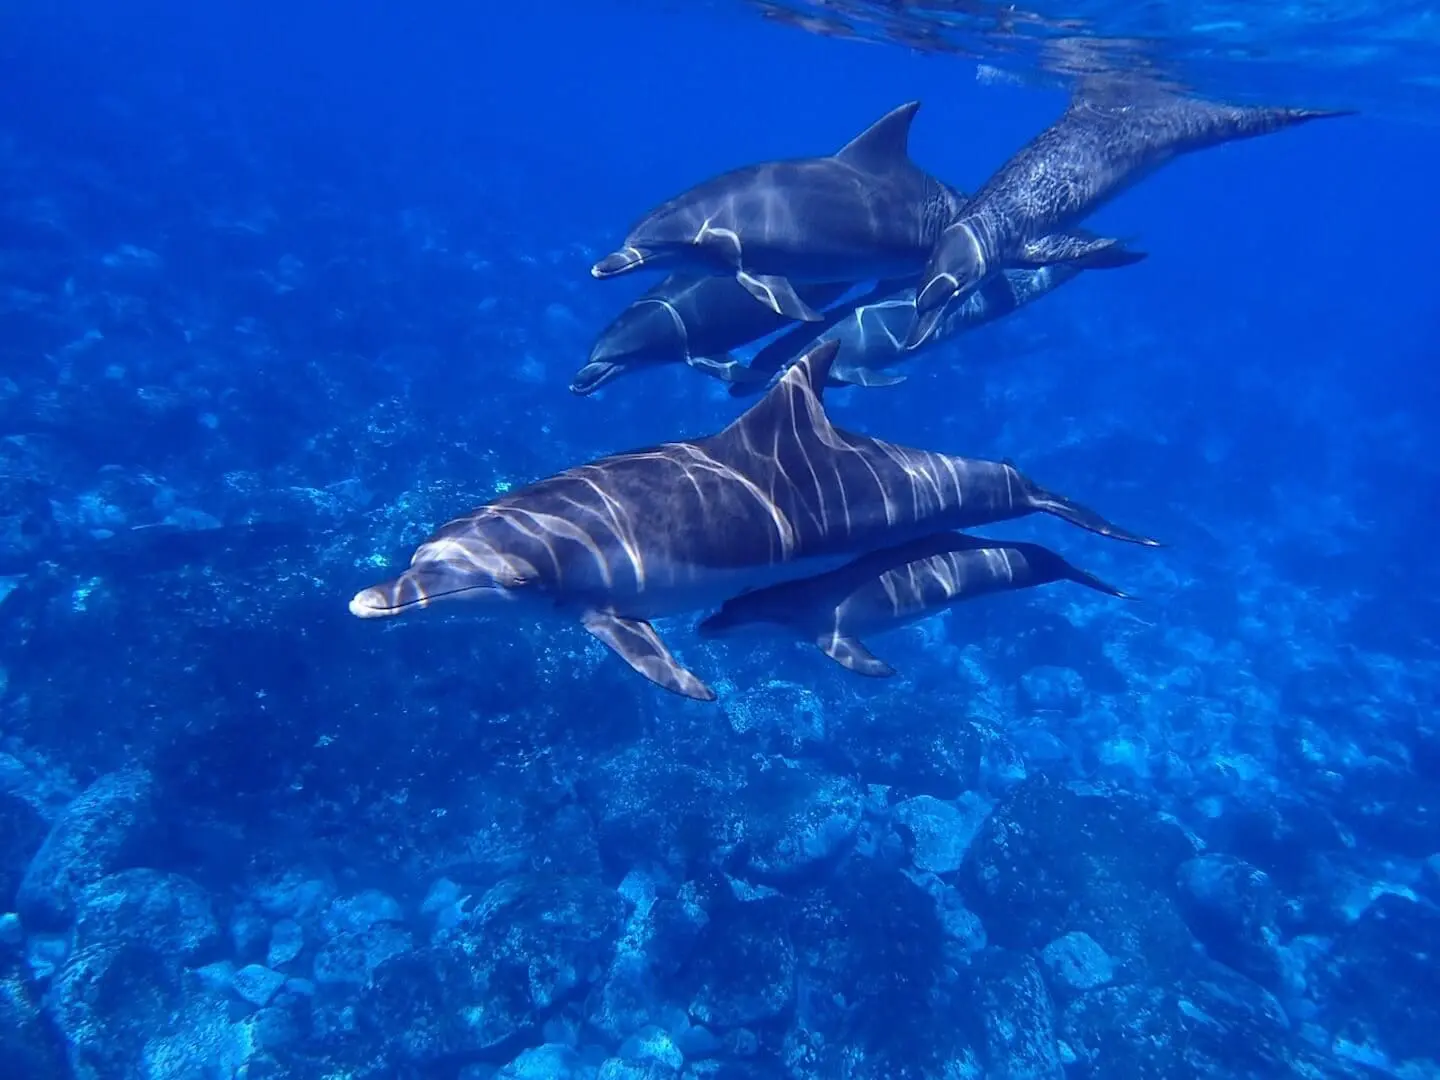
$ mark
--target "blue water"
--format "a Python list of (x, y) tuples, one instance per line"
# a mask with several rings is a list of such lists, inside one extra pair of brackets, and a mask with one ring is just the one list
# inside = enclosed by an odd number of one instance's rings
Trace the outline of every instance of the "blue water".
[[(1440, 758), (1437, 373), (1436, 16), (1419, 5), (1314, 4), (1256, 15), (1215, 4), (1053, 6), (998, 36), (989, 5), (576, 3), (518, 6), (94, 4), (0, 11), (0, 1076), (20, 1078), (1001, 1078), (1420, 1077), (1440, 1075)], [(401, 569), (431, 529), (498, 494), (606, 453), (719, 431), (748, 403), (681, 365), (637, 373), (584, 398), (566, 389), (603, 327), (659, 275), (595, 282), (587, 271), (649, 207), (707, 177), (750, 161), (831, 153), (899, 103), (920, 100), (910, 151), (922, 168), (969, 192), (1062, 110), (1076, 54), (1147, 71), (1195, 94), (1359, 113), (1183, 156), (1084, 221), (1149, 255), (1127, 269), (1085, 273), (1041, 301), (908, 361), (902, 385), (827, 391), (827, 410), (846, 429), (946, 453), (1001, 459), (1166, 546), (1125, 546), (1038, 515), (976, 532), (1042, 543), (1139, 598), (1129, 603), (1064, 583), (977, 601), (866, 642), (899, 673), (864, 680), (800, 641), (701, 641), (692, 615), (659, 620), (661, 637), (719, 699), (689, 702), (646, 682), (577, 625), (519, 618), (352, 619), (348, 598)]]

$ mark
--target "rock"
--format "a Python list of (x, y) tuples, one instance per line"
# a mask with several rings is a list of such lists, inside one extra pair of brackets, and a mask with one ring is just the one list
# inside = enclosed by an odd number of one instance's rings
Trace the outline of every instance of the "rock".
[(321, 919), (321, 929), (324, 934), (332, 937), (347, 933), (361, 933), (381, 924), (403, 924), (405, 920), (403, 911), (397, 901), (378, 890), (370, 889), (353, 896), (338, 898), (333, 901)]
[(1074, 997), (1060, 1015), (1059, 1036), (1075, 1057), (1066, 1074), (1076, 1080), (1097, 1080), (1122, 1076), (1130, 1080), (1232, 1080), (1236, 1077), (1335, 1077), (1338, 1071), (1293, 1031), (1279, 1003), (1267, 992), (1223, 965), (1202, 961), (1190, 972), (1162, 985), (1148, 981), (1109, 984)]
[(1020, 704), (1022, 708), (1033, 712), (1044, 712), (1053, 713), (1066, 718), (1078, 716), (1083, 706), (1085, 686), (1083, 677), (1072, 668), (1043, 665), (1031, 669), (1021, 677), (1019, 691)]
[(987, 1075), (1032, 1080), (1061, 1080), (1064, 1076), (1055, 1033), (1054, 1010), (1038, 965), (1032, 958), (1001, 949), (989, 948), (976, 956), (964, 975), (974, 1017), (978, 1017), (981, 1030), (976, 1041), (983, 1049), (983, 1056), (988, 1068)]
[(65, 1076), (67, 1067), (64, 1043), (44, 1013), (42, 1000), (26, 969), (22, 956), (13, 951), (0, 950), (0, 1076), (17, 1080), (46, 1080)]
[(364, 985), (380, 966), (390, 959), (408, 953), (414, 944), (411, 932), (383, 923), (362, 931), (343, 931), (322, 945), (315, 954), (313, 971), (314, 981), (320, 985), (349, 984)]
[(146, 944), (191, 966), (208, 962), (221, 948), (221, 934), (207, 894), (196, 883), (178, 874), (167, 874), (145, 869), (133, 869), (111, 874), (85, 889), (79, 899), (75, 933), (77, 948), (133, 942)]
[(550, 1044), (544, 1044), (524, 1051), (494, 1074), (494, 1080), (566, 1080), (579, 1075), (580, 1055), (570, 1046)]
[(23, 954), (25, 941), (25, 934), (23, 926), (18, 915), (14, 913), (7, 913), (0, 916), (0, 956), (7, 954), (18, 956)]
[(500, 1060), (520, 1052), (557, 1010), (589, 993), (609, 963), (623, 912), (619, 897), (596, 881), (559, 874), (528, 874), (507, 879), (476, 899), (471, 920), (439, 935), (426, 947), (393, 955), (378, 965), (355, 1006), (356, 1030), (379, 1042), (375, 1048), (408, 1067), (433, 1068), (450, 1058), (482, 1056)]
[(273, 969), (281, 968), (295, 959), (304, 949), (304, 934), (300, 925), (293, 920), (285, 919), (276, 923), (271, 930), (270, 942), (266, 957), (266, 965)]
[(877, 1077), (916, 1075), (917, 1062), (935, 1065), (967, 1052), (967, 1037), (949, 1017), (964, 1006), (951, 1000), (948, 969), (964, 966), (965, 945), (953, 945), (934, 896), (905, 872), (857, 859), (847, 862), (834, 879), (786, 903), (796, 909), (789, 918), (800, 994), (795, 1002), (796, 1018), (827, 1041), (854, 1049), (872, 1061)]
[(602, 864), (618, 878), (638, 864), (662, 867), (683, 879), (693, 861), (722, 858), (732, 842), (726, 836), (726, 809), (733, 798), (727, 786), (708, 768), (674, 760), (672, 756), (643, 745), (621, 752), (602, 764), (595, 799), (604, 810), (599, 825), (599, 848)]
[(813, 769), (773, 763), (750, 774), (740, 796), (744, 840), (739, 849), (744, 861), (740, 874), (748, 880), (777, 886), (796, 882), (808, 874), (822, 872), (851, 847), (861, 818), (861, 798), (853, 783), (841, 777), (828, 776)]
[(620, 1049), (620, 1056), (628, 1062), (643, 1064), (653, 1063), (677, 1074), (684, 1065), (683, 1054), (667, 1032), (654, 1025), (650, 1025), (626, 1039)]
[(1394, 1060), (1423, 1059), (1440, 1060), (1440, 907), (1388, 893), (1376, 898), (1333, 946), (1333, 969), (1325, 980), (1332, 1024), (1351, 1043), (1378, 1045)]
[(984, 819), (985, 805), (974, 796), (962, 799), (963, 810), (926, 794), (901, 803), (895, 807), (895, 817), (913, 834), (913, 863), (918, 870), (943, 875), (959, 869), (970, 844)]
[(727, 904), (721, 916), (713, 912), (697, 943), (687, 979), (690, 1003), (688, 1011), (691, 1021), (719, 1032), (774, 1019), (790, 1006), (794, 990), (796, 959), (786, 924), (785, 903), (777, 898)]
[(0, 788), (0, 910), (8, 910), (15, 902), (25, 867), (37, 853), (47, 834), (47, 824), (36, 808), (17, 794)]
[(1053, 941), (1042, 950), (1041, 959), (1051, 975), (1051, 984), (1058, 990), (1077, 992), (1091, 990), (1109, 983), (1113, 979), (1114, 965), (1110, 958), (1095, 941), (1083, 932), (1072, 932)]
[(137, 942), (100, 945), (77, 952), (56, 977), (47, 996), (47, 1007), (67, 1043), (70, 1066), (76, 1080), (103, 1080), (131, 1077), (148, 1041), (159, 1032), (173, 1030), (185, 998), (179, 965), (148, 944)]
[(1267, 874), (1240, 860), (1226, 855), (1208, 854), (1183, 862), (1178, 871), (1180, 910), (1195, 937), (1215, 959), (1275, 990), (1280, 981), (1281, 963), (1277, 948), (1280, 937), (1276, 926), (1279, 898)]
[(858, 776), (862, 783), (888, 785), (900, 796), (930, 795), (940, 799), (953, 799), (980, 786), (982, 769), (991, 735), (982, 725), (968, 720), (957, 723), (941, 710), (894, 714), (853, 713), (844, 723), (832, 724), (832, 737), (823, 748), (832, 772)]
[(240, 997), (254, 1005), (262, 1007), (266, 1006), (287, 980), (284, 975), (256, 964), (249, 964), (234, 973), (232, 984), (234, 990)]
[(1177, 909), (1175, 880), (1179, 865), (1194, 854), (1193, 844), (1176, 825), (1163, 819), (1137, 799), (1105, 789), (1074, 788), (1040, 774), (1018, 784), (1000, 800), (973, 841), (959, 880), (968, 905), (980, 916), (991, 942), (1016, 951), (1038, 950), (1068, 931), (1085, 931), (1119, 964), (1156, 972), (1182, 968), (1191, 960), (1191, 938)]
[(77, 903), (84, 889), (112, 873), (133, 866), (142, 853), (154, 825), (153, 784), (149, 773), (141, 769), (128, 769), (100, 777), (77, 797), (57, 819), (26, 871), (17, 894), (17, 909), (30, 928), (64, 930), (74, 918)]

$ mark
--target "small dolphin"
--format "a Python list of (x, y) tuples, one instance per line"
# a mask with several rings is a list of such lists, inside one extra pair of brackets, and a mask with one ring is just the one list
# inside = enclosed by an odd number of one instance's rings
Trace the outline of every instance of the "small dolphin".
[[(1096, 241), (1073, 235), (1058, 235), (1179, 155), (1232, 141), (1260, 136), (1317, 119), (1346, 115), (1336, 111), (1232, 106), (1177, 96), (1150, 88), (1112, 88), (1093, 84), (1075, 94), (1063, 115), (1006, 162), (944, 230), (920, 278), (915, 319), (905, 344), (915, 349), (936, 331), (948, 306), (963, 300), (989, 276), (1004, 269), (1060, 262), (1083, 262), (1105, 254)], [(1049, 239), (1038, 250), (1034, 242), (1043, 236)]]
[[(841, 342), (840, 357), (831, 369), (831, 385), (890, 386), (903, 382), (908, 376), (883, 370), (914, 357), (916, 350), (906, 349), (906, 337), (915, 317), (915, 289), (904, 288), (886, 298), (851, 308), (838, 309), (820, 324), (803, 323), (763, 347), (750, 362), (747, 378), (732, 380), (730, 395), (738, 397), (756, 392), (793, 357), (817, 341), (834, 340)], [(961, 303), (949, 309), (937, 331), (923, 343), (930, 346), (1001, 317), (1036, 300), (1076, 277), (1082, 271), (1078, 265), (1061, 263), (1032, 270), (1012, 270), (993, 276)]]
[(718, 434), (602, 458), (506, 494), (440, 527), (415, 551), (409, 568), (393, 580), (361, 590), (349, 603), (351, 614), (364, 618), (400, 615), (442, 602), (481, 601), (513, 611), (553, 612), (579, 622), (638, 672), (669, 691), (698, 700), (714, 700), (714, 692), (675, 660), (648, 620), (711, 608), (744, 591), (823, 572), (871, 550), (936, 532), (1046, 512), (1102, 535), (1155, 547), (1156, 541), (1119, 529), (1085, 507), (1042, 489), (1011, 465), (905, 448), (833, 427), (822, 405), (823, 388), (839, 344), (827, 341), (800, 359), (761, 400)]
[(593, 277), (608, 278), (646, 266), (673, 265), (717, 276), (730, 274), (763, 305), (791, 320), (819, 321), (821, 317), (791, 282), (852, 282), (891, 277), (914, 279), (945, 225), (959, 210), (962, 197), (915, 165), (908, 155), (909, 132), (920, 102), (911, 101), (890, 112), (833, 155), (773, 161), (738, 168), (705, 181), (652, 210), (631, 228), (622, 248), (595, 263)]
[(875, 677), (894, 676), (894, 668), (873, 655), (859, 637), (894, 630), (983, 595), (1070, 580), (1116, 597), (1129, 599), (1126, 593), (1075, 567), (1057, 553), (1039, 544), (993, 540), (948, 531), (868, 554), (832, 571), (736, 596), (697, 626), (702, 638), (718, 638), (746, 630), (766, 630), (812, 642), (826, 655), (857, 674)]
[[(732, 356), (731, 350), (784, 328), (792, 321), (759, 304), (732, 278), (675, 273), (639, 297), (602, 331), (591, 350), (589, 361), (573, 376), (570, 391), (586, 396), (621, 375), (652, 366), (679, 362), (731, 384), (753, 383), (758, 393), (774, 372), (754, 373)], [(807, 304), (825, 308), (848, 289), (847, 284), (812, 284), (796, 290)]]

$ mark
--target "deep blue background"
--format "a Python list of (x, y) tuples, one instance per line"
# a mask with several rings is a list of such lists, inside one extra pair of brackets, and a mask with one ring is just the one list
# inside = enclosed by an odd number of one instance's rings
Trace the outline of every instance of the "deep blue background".
[[(515, 866), (556, 867), (611, 905), (616, 882), (654, 860), (691, 883), (743, 859), (695, 824), (702, 811), (784, 831), (757, 776), (782, 756), (807, 762), (803, 806), (844, 802), (834, 789), (882, 781), (909, 796), (969, 773), (906, 754), (950, 751), (973, 722), (992, 738), (978, 786), (999, 801), (1015, 777), (1001, 744), (1035, 776), (1110, 784), (1115, 806), (1164, 810), (1221, 856), (1250, 859), (1277, 883), (1270, 923), (1296, 959), (1276, 984), (1224, 951), (1187, 908), (1188, 932), (1281, 999), (1295, 1031), (1373, 1040), (1395, 1059), (1431, 1054), (1440, 998), (1416, 970), (1405, 1017), (1384, 1014), (1386, 973), (1440, 942), (1435, 900), (1439, 582), (1431, 536), (1440, 523), (1436, 276), (1438, 127), (1396, 121), (1379, 109), (1197, 154), (1173, 163), (1085, 223), (1151, 253), (1138, 267), (1083, 276), (1035, 306), (916, 360), (904, 386), (828, 395), (842, 424), (919, 447), (1016, 461), (1039, 481), (1167, 544), (1160, 552), (1118, 546), (1052, 521), (1016, 522), (994, 534), (1041, 538), (1144, 601), (1131, 607), (1065, 587), (979, 606), (871, 644), (902, 676), (867, 683), (802, 646), (700, 645), (682, 618), (661, 627), (673, 649), (723, 696), (715, 707), (677, 701), (640, 680), (582, 634), (437, 619), (382, 627), (346, 615), (348, 597), (400, 567), (429, 528), (511, 485), (614, 450), (715, 430), (736, 413), (721, 387), (681, 369), (634, 376), (587, 400), (565, 391), (596, 333), (651, 279), (597, 284), (587, 270), (651, 204), (744, 161), (830, 152), (903, 100), (921, 100), (911, 151), (921, 166), (969, 190), (1064, 107), (1061, 93), (985, 81), (963, 60), (809, 36), (726, 5), (575, 3), (430, 11), (373, 3), (293, 6), (61, 5), (0, 15), (0, 516), (4, 531), (0, 735), (33, 789), (34, 843), (13, 845), (21, 869), (70, 797), (96, 777), (139, 762), (153, 773), (163, 835), (139, 862), (198, 878), (224, 917), (284, 908), (267, 889), (284, 873), (386, 890), (412, 911), (442, 871), (479, 896)], [(1125, 827), (1084, 829), (1051, 788), (1002, 818), (1053, 824), (1006, 878), (1083, 896), (1095, 874), (1054, 870), (1078, 844), (1136, 890), (1032, 926), (947, 876), (1009, 958), (1043, 946), (1026, 934), (1097, 926), (1170, 926), (1171, 884)], [(904, 918), (934, 919), (927, 895), (859, 860), (821, 894), (852, 944), (868, 911), (896, 912), (873, 956), (830, 975), (925, 1012), (885, 981), (934, 949)], [(258, 521), (292, 530), (275, 549), (215, 551), (136, 541), (131, 526)], [(1391, 887), (1414, 890), (1420, 923), (1357, 922), (1366, 902)], [(740, 984), (724, 939), (686, 971)], [(1137, 987), (1175, 982), (1143, 934)], [(1332, 104), (1325, 67), (1289, 74), (1300, 106), (1307, 84)], [(515, 823), (503, 859), (474, 838)], [(1274, 1032), (1235, 1023), (1233, 1045), (1261, 1045)], [(320, 1022), (303, 1041), (317, 1062), (331, 1052)], [(1098, 1076), (1132, 1075), (1123, 1057), (1097, 1063)], [(1145, 1011), (1125, 998), (1114, 1023)]]

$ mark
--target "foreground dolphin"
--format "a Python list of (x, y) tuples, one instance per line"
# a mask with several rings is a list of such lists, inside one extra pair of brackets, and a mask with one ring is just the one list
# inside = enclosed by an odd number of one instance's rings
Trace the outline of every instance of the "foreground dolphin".
[(881, 633), (927, 618), (961, 603), (988, 594), (1069, 580), (1123, 599), (1128, 595), (1073, 565), (1057, 553), (1038, 544), (990, 540), (947, 531), (870, 553), (835, 570), (737, 596), (699, 624), (698, 632), (704, 638), (718, 638), (746, 630), (771, 630), (814, 643), (824, 654), (855, 673), (881, 678), (895, 674), (894, 668), (874, 656), (860, 640), (861, 635)]
[[(820, 321), (822, 316), (799, 294), (794, 282), (858, 282), (876, 279), (915, 280), (947, 223), (958, 217), (966, 198), (919, 168), (908, 156), (908, 137), (919, 102), (910, 102), (890, 112), (833, 155), (767, 162), (731, 170), (694, 187), (654, 209), (631, 228), (622, 248), (593, 264), (591, 275), (602, 280), (649, 266), (664, 266), (717, 276), (730, 275), (761, 304), (791, 320)], [(1030, 256), (1040, 265), (1077, 243), (1073, 237), (1035, 237)], [(1107, 265), (1108, 251), (1094, 245), (1085, 259), (1094, 269)]]
[[(763, 388), (776, 368), (763, 373), (753, 372), (731, 356), (731, 350), (780, 330), (793, 321), (757, 303), (733, 278), (673, 273), (629, 305), (598, 336), (587, 363), (572, 377), (570, 391), (586, 396), (619, 376), (652, 366), (679, 362), (731, 384), (753, 383), (756, 392)], [(805, 303), (819, 307), (830, 305), (848, 290), (846, 283), (805, 285), (796, 291)]]
[(1124, 89), (1094, 88), (1077, 93), (1062, 116), (1006, 162), (944, 230), (920, 277), (915, 320), (906, 339), (907, 348), (916, 348), (935, 332), (946, 310), (972, 293), (987, 277), (1005, 269), (1037, 265), (1033, 240), (1049, 236), (1044, 262), (1084, 261), (1096, 256), (1095, 240), (1060, 235), (1119, 194), (1180, 155), (1227, 142), (1259, 136), (1317, 119), (1346, 115), (1337, 111), (1231, 106), (1146, 89), (1126, 95)]
[[(750, 362), (747, 377), (733, 379), (729, 394), (738, 397), (758, 392), (772, 376), (801, 351), (819, 341), (834, 340), (841, 344), (840, 355), (830, 373), (831, 385), (890, 386), (904, 381), (908, 377), (883, 370), (913, 357), (917, 351), (906, 349), (906, 338), (915, 316), (915, 290), (907, 287), (877, 302), (839, 308), (820, 324), (802, 324), (763, 347)], [(1032, 270), (1012, 270), (994, 276), (946, 314), (937, 332), (926, 339), (925, 345), (937, 344), (958, 334), (1000, 318), (1036, 300), (1076, 277), (1082, 269), (1063, 263)]]
[(1108, 537), (1154, 546), (1157, 542), (1118, 528), (1079, 504), (1040, 488), (1010, 464), (962, 458), (897, 446), (833, 427), (822, 406), (823, 387), (839, 345), (828, 341), (797, 361), (768, 394), (717, 435), (602, 458), (501, 496), (436, 530), (415, 552), (409, 569), (390, 581), (362, 590), (349, 603), (351, 614), (365, 618), (397, 615), (439, 602), (483, 601), (558, 613), (578, 621), (641, 674), (673, 693), (713, 701), (714, 692), (675, 660), (647, 620), (718, 606), (741, 592), (823, 572), (868, 551), (935, 532), (1046, 512)]

